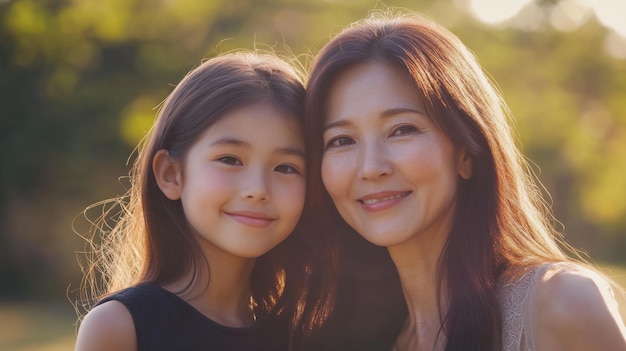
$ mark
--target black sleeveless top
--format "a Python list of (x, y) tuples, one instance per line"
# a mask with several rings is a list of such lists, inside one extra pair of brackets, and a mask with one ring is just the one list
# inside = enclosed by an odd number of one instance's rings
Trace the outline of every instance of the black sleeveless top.
[(242, 351), (246, 350), (273, 351), (288, 351), (288, 321), (269, 320), (258, 322), (251, 327), (237, 328), (220, 325), (202, 314), (189, 304), (176, 295), (154, 284), (148, 283), (120, 291), (102, 300), (98, 304), (113, 300), (118, 301), (126, 306), (132, 316), (136, 331), (138, 350), (143, 351), (166, 350)]

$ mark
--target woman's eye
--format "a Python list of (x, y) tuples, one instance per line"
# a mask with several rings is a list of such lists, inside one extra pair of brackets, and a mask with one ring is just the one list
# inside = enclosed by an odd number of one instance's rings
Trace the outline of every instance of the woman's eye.
[(225, 156), (221, 157), (217, 160), (225, 164), (232, 165), (243, 165), (243, 163), (238, 159), (232, 156)]
[(407, 125), (403, 125), (394, 129), (392, 133), (392, 136), (398, 136), (410, 134), (417, 132), (418, 130), (415, 126)]
[(354, 144), (354, 140), (348, 137), (342, 136), (341, 136), (330, 139), (326, 145), (326, 149), (330, 148), (344, 146)]
[(282, 173), (299, 173), (297, 169), (294, 166), (286, 164), (281, 164), (275, 168), (275, 171)]

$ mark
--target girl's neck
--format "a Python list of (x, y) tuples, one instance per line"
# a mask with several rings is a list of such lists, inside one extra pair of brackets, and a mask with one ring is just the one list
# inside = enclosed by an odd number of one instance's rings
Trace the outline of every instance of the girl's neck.
[(250, 279), (255, 260), (229, 257), (213, 257), (208, 260), (209, 272), (205, 269), (201, 270), (192, 278), (192, 272), (164, 288), (177, 293), (183, 290), (187, 285), (193, 279), (192, 285), (179, 296), (207, 317), (220, 324), (231, 327), (244, 327), (251, 326), (254, 322), (254, 317), (250, 302), (251, 296)]
[[(397, 350), (438, 350), (442, 340), (437, 340), (441, 322), (440, 306), (445, 312), (446, 300), (441, 300), (445, 295), (438, 290), (437, 276), (438, 262), (446, 240), (422, 240), (418, 237), (399, 245), (387, 248), (399, 274), (408, 311), (408, 318), (402, 331), (397, 341)], [(434, 341), (438, 341), (436, 346)]]

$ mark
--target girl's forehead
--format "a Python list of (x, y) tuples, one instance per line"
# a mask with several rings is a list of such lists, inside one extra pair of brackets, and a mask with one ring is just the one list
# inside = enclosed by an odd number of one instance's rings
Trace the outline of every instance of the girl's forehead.
[(262, 102), (233, 109), (223, 115), (214, 123), (205, 130), (201, 138), (213, 138), (220, 137), (224, 135), (231, 135), (254, 140), (260, 140), (264, 139), (270, 141), (279, 142), (281, 135), (283, 139), (300, 142), (303, 136), (301, 126), (297, 118), (271, 103)]

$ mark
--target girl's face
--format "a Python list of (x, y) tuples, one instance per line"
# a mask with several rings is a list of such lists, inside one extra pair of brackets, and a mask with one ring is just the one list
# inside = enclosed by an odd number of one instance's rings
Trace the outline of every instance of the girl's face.
[(419, 92), (407, 75), (394, 67), (378, 62), (370, 62), (353, 67), (341, 74), (330, 88), (323, 139), (325, 149), (322, 162), (322, 176), (324, 184), (343, 219), (369, 241), (377, 245), (389, 247), (403, 243), (410, 239), (424, 237), (445, 239), (453, 216), (458, 175), (469, 177), (471, 167), (463, 152), (458, 150), (426, 114)]
[(211, 126), (189, 150), (184, 163), (184, 169), (179, 175), (181, 185), (180, 196), (186, 217), (205, 248), (244, 258), (253, 258), (264, 254), (285, 239), (294, 229), (303, 209), (305, 196), (305, 160), (303, 138), (297, 120), (265, 102), (232, 111)]

